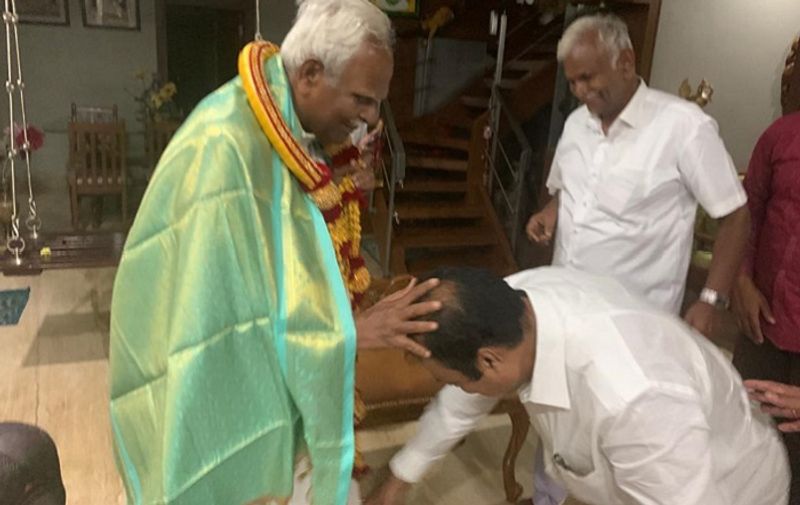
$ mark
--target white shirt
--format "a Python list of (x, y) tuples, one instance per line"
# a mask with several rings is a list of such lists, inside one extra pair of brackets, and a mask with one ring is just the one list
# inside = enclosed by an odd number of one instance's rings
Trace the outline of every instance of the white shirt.
[[(740, 378), (720, 351), (676, 317), (651, 308), (612, 279), (558, 267), (548, 267), (521, 272), (505, 279), (513, 288), (526, 291), (536, 317), (536, 356), (531, 382), (518, 392), (542, 441), (546, 474), (565, 485), (571, 495), (591, 505), (783, 505), (788, 501), (789, 473), (784, 447), (768, 417), (751, 408)], [(466, 393), (452, 386), (445, 387), (420, 419), (418, 432), (390, 462), (392, 473), (404, 481), (415, 482), (496, 405), (497, 399)]]
[(718, 133), (717, 124), (695, 104), (671, 95), (650, 89), (642, 81), (635, 94), (605, 135), (599, 119), (582, 106), (569, 116), (557, 148), (547, 185), (551, 194), (560, 193), (553, 265), (568, 266), (593, 273), (613, 276), (664, 310), (679, 313), (691, 251), (697, 202), (714, 218), (724, 216), (746, 204), (746, 195), (738, 179), (734, 165)]

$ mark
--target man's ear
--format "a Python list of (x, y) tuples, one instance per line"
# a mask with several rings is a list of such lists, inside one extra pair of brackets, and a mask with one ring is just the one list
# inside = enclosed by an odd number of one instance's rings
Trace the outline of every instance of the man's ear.
[(493, 347), (481, 347), (477, 353), (477, 368), (483, 374), (497, 369), (504, 359), (503, 353), (501, 352), (499, 348)]
[(636, 67), (635, 54), (633, 49), (626, 48), (621, 50), (618, 57), (617, 64), (626, 78), (633, 78), (636, 74)]
[(325, 67), (319, 60), (313, 59), (308, 59), (298, 69), (296, 73), (297, 79), (300, 85), (308, 89), (313, 88), (325, 78)]

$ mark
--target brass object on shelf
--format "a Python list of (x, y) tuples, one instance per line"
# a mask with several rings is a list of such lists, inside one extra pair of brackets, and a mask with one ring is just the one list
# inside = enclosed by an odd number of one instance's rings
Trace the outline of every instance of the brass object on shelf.
[(710, 83), (704, 79), (700, 81), (696, 91), (693, 92), (690, 84), (688, 78), (681, 83), (678, 93), (680, 97), (695, 102), (701, 107), (705, 107), (711, 100), (714, 90)]

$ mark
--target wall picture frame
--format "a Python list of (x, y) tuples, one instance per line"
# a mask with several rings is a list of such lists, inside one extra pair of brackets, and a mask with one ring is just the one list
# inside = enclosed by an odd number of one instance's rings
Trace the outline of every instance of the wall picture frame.
[(418, 17), (419, 13), (419, 5), (421, 0), (370, 0), (370, 2), (374, 4), (389, 15), (391, 16)]
[(140, 30), (140, 17), (139, 0), (81, 0), (84, 27), (93, 28), (121, 29), (130, 30)]
[(63, 25), (67, 26), (70, 24), (68, 0), (25, 0), (16, 2), (16, 10), (20, 22), (28, 24), (40, 24)]

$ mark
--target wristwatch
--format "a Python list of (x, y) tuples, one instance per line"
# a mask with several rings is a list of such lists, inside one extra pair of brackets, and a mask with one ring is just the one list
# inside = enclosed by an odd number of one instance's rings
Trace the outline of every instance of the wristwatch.
[(722, 310), (727, 310), (730, 305), (730, 299), (726, 296), (711, 288), (705, 287), (700, 291), (699, 300), (716, 308)]

